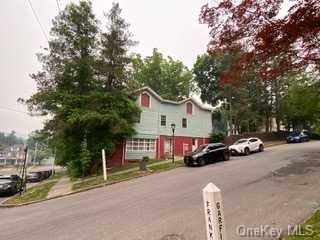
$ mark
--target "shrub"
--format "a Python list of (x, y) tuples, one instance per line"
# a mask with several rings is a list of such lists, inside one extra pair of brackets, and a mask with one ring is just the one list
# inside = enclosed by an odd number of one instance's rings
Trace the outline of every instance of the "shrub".
[(212, 143), (221, 142), (223, 141), (225, 137), (225, 133), (217, 131), (213, 131), (210, 135), (210, 139)]

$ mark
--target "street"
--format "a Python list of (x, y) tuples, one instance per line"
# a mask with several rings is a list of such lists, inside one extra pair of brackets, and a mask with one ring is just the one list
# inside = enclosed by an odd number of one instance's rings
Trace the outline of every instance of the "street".
[(196, 240), (205, 239), (205, 222), (202, 198), (202, 188), (208, 183), (213, 181), (222, 191), (228, 240), (245, 239), (236, 234), (237, 225), (243, 225), (249, 227), (260, 227), (260, 225), (269, 225), (279, 227), (301, 223), (320, 205), (320, 141), (314, 141), (308, 143), (279, 145), (265, 149), (265, 152), (253, 154), (249, 156), (232, 157), (230, 161), (213, 164), (204, 167), (180, 168), (85, 192), (28, 206), (8, 209), (0, 209), (0, 239), (13, 240), (27, 239), (38, 240), (62, 240), (66, 239), (89, 240), (158, 240), (169, 234), (182, 234), (185, 240)]

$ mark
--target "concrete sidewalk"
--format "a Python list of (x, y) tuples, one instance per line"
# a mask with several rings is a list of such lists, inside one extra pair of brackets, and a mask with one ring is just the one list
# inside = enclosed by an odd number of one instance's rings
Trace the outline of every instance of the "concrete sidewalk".
[(67, 194), (71, 192), (72, 192), (72, 184), (69, 177), (65, 176), (60, 179), (59, 180), (52, 188), (48, 194), (47, 198), (51, 198)]

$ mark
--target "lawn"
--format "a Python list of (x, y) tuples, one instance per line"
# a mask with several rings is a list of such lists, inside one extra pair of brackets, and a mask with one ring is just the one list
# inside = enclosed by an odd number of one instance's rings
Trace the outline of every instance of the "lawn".
[[(130, 167), (125, 166), (121, 168), (117, 168), (117, 171), (108, 171), (108, 178), (107, 182), (104, 181), (103, 176), (100, 175), (98, 176), (86, 178), (79, 180), (73, 184), (72, 189), (73, 191), (90, 188), (100, 185), (106, 184), (110, 184), (143, 176), (158, 172), (164, 171), (172, 169), (183, 166), (183, 161), (180, 160), (175, 162), (174, 164), (170, 162), (160, 162), (155, 160), (155, 161), (148, 162), (147, 166), (148, 170), (147, 172), (140, 172), (138, 168), (138, 163), (137, 163)], [(121, 171), (124, 171), (132, 169), (133, 170), (121, 173)]]
[(19, 204), (26, 203), (28, 202), (41, 200), (46, 198), (50, 190), (58, 181), (59, 180), (53, 180), (48, 182), (40, 184), (30, 188), (27, 192), (23, 192), (20, 196), (20, 194), (17, 194), (6, 201), (5, 200), (5, 204)]
[[(301, 233), (303, 233), (299, 236), (290, 236), (285, 239), (288, 240), (320, 240), (320, 210), (319, 210), (304, 224), (303, 224)], [(311, 225), (313, 226), (312, 231), (313, 229), (313, 234), (310, 236), (302, 236), (303, 234), (306, 235), (307, 232), (306, 227), (307, 225)]]

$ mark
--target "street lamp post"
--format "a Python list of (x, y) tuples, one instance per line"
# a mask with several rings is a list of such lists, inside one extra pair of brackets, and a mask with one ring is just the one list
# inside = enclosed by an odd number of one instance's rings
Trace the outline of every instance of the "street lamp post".
[(175, 129), (176, 125), (173, 123), (171, 124), (172, 134), (172, 163), (174, 163), (174, 147), (175, 149), (174, 139)]

